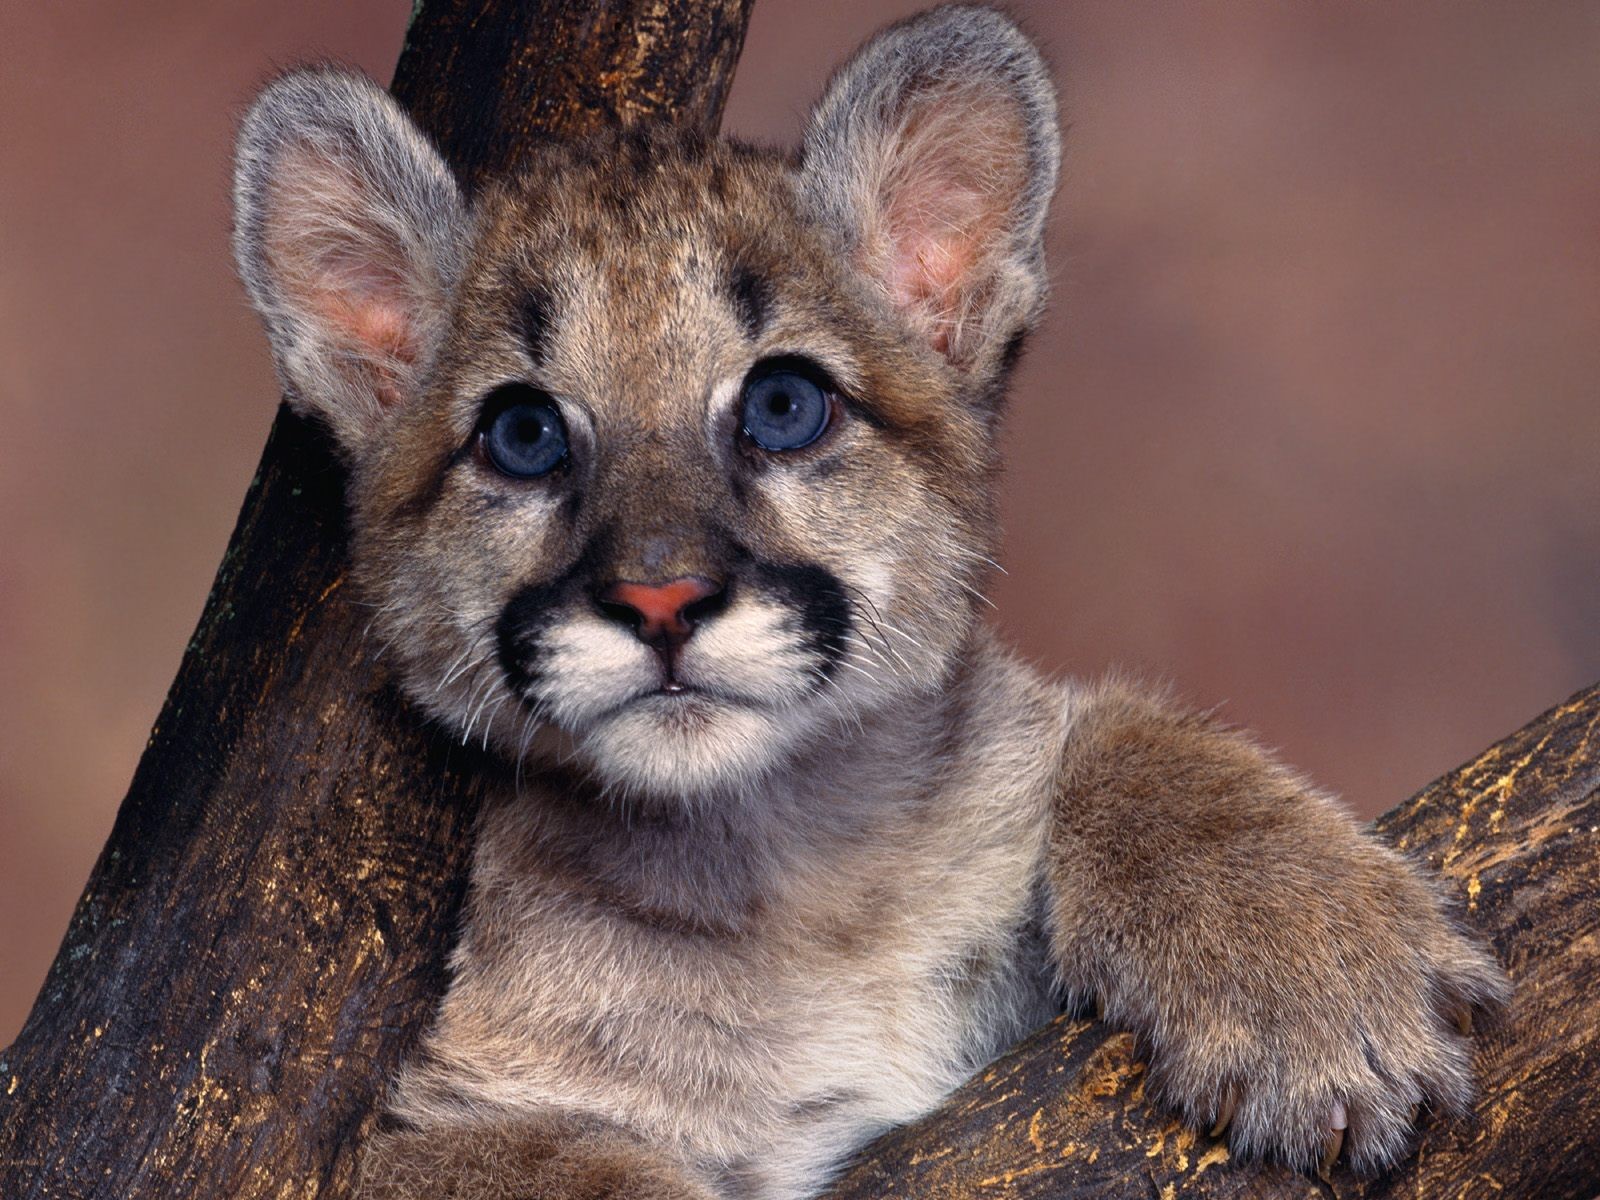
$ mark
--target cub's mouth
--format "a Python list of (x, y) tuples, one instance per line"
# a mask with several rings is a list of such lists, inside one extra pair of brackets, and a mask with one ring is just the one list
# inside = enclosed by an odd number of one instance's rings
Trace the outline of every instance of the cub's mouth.
[(622, 582), (610, 585), (595, 596), (598, 609), (613, 621), (625, 627), (654, 652), (661, 668), (661, 683), (658, 691), (669, 695), (682, 694), (694, 686), (680, 678), (680, 655), (698, 625), (726, 610), (729, 603), (729, 584), (693, 574), (661, 584)]
[(632, 711), (657, 714), (668, 719), (702, 718), (711, 719), (720, 708), (758, 708), (769, 707), (758, 700), (725, 689), (679, 682), (636, 693), (595, 718), (599, 722)]

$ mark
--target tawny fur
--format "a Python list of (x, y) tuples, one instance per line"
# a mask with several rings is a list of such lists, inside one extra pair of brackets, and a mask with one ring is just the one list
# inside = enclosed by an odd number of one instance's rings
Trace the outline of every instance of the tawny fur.
[(567, 1200), (600, 1200), (624, 1196), (634, 1200), (714, 1200), (713, 1194), (687, 1177), (679, 1167), (653, 1147), (619, 1129), (585, 1119), (555, 1116), (500, 1122), (484, 1119), (441, 1138), (436, 1131), (378, 1134), (368, 1146), (368, 1161), (382, 1166), (368, 1171), (362, 1187), (363, 1200), (408, 1200), (419, 1195), (444, 1200), (527, 1200), (531, 1197), (559, 1196)]
[[(815, 1194), (850, 1153), (881, 1130), (915, 1118), (1067, 1000), (1097, 1001), (1149, 1049), (1155, 1097), (1198, 1123), (1232, 1111), (1235, 1149), (1312, 1164), (1345, 1114), (1352, 1160), (1375, 1167), (1403, 1153), (1415, 1102), (1458, 1108), (1469, 1093), (1469, 1048), (1452, 1021), (1505, 998), (1502, 975), (1454, 926), (1415, 869), (1242, 736), (1123, 682), (1089, 687), (1044, 682), (998, 647), (976, 613), (994, 549), (998, 426), (1005, 375), (1046, 296), (1042, 235), (1059, 156), (1053, 95), (1037, 52), (993, 11), (955, 5), (888, 29), (833, 78), (797, 156), (634, 129), (534, 151), (527, 171), (467, 202), (434, 151), (379, 88), (340, 71), (295, 72), (269, 87), (244, 124), (237, 177), (237, 252), (291, 402), (329, 426), (348, 465), (354, 568), (377, 612), (373, 632), (406, 695), (448, 731), (494, 752), (466, 919), (436, 1024), (393, 1088), (390, 1131), (369, 1145), (362, 1170), (367, 1199), (498, 1197), (793, 1200)], [(741, 393), (755, 364), (799, 355), (827, 374), (837, 394), (828, 431), (802, 450), (763, 452), (741, 431)], [(562, 413), (569, 455), (548, 477), (508, 478), (483, 453), (485, 399), (511, 383), (540, 389)], [(608, 585), (689, 578), (725, 588), (672, 658), (644, 644), (602, 600)]]

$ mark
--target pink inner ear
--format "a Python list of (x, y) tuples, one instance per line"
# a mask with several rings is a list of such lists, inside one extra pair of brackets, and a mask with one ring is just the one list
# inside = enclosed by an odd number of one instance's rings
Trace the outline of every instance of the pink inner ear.
[(314, 328), (319, 338), (348, 356), (344, 369), (355, 369), (376, 398), (387, 405), (400, 401), (406, 374), (419, 355), (417, 299), (409, 281), (410, 262), (401, 237), (384, 221), (381, 207), (374, 205), (358, 178), (324, 158), (305, 151), (289, 150), (282, 155), (277, 184), (269, 195), (264, 230), (266, 251), (285, 303)]
[(399, 307), (369, 297), (364, 301), (333, 291), (326, 291), (310, 299), (328, 329), (341, 331), (345, 335), (339, 340), (371, 368), (370, 381), (374, 396), (385, 406), (397, 404), (403, 399), (399, 383), (399, 372), (414, 363), (417, 349), (412, 327)]
[(971, 239), (953, 235), (941, 236), (916, 229), (904, 229), (894, 238), (887, 277), (892, 299), (901, 308), (927, 314), (931, 318), (930, 341), (940, 353), (948, 353), (954, 316), (962, 306), (961, 285), (970, 275), (979, 251)]
[(375, 365), (392, 359), (399, 365), (411, 365), (417, 353), (415, 320), (408, 306), (406, 280), (381, 268), (376, 256), (363, 262), (352, 261), (348, 247), (327, 247), (320, 253), (311, 248), (308, 262), (298, 268), (307, 306), (336, 341), (372, 359)]
[(889, 147), (880, 189), (881, 224), (868, 245), (893, 301), (927, 329), (930, 343), (942, 353), (950, 353), (963, 324), (982, 317), (980, 308), (1026, 182), (1026, 146), (1021, 113), (1013, 100), (988, 88), (945, 85), (918, 98)]
[(396, 306), (380, 303), (356, 307), (349, 319), (353, 334), (357, 341), (372, 347), (377, 354), (410, 364), (415, 358), (415, 346), (411, 328), (404, 315)]

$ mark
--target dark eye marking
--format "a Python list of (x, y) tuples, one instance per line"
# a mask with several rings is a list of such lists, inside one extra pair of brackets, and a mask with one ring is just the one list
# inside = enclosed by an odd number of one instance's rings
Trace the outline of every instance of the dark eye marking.
[(745, 265), (737, 265), (732, 271), (728, 280), (728, 295), (737, 316), (748, 337), (753, 340), (758, 337), (767, 324), (771, 302), (771, 288), (769, 282)]
[(526, 384), (512, 383), (494, 389), (485, 399), (475, 439), (487, 461), (503, 475), (517, 479), (531, 479), (544, 476), (566, 463), (568, 456), (568, 441), (566, 427), (555, 401), (547, 394)]
[(800, 356), (786, 356), (759, 361), (746, 378), (741, 395), (741, 432), (748, 442), (768, 452), (784, 452), (802, 449), (817, 441), (831, 424), (839, 408), (837, 389), (823, 368)]

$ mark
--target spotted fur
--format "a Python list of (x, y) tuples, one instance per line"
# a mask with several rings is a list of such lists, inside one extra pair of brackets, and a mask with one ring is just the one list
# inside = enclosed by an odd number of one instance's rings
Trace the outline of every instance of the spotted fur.
[[(468, 912), (437, 1022), (392, 1091), (393, 1128), (368, 1147), (363, 1177), (368, 1200), (431, 1196), (784, 1200), (812, 1195), (864, 1140), (926, 1112), (970, 1073), (1076, 995), (1144, 1037), (1161, 1100), (1198, 1122), (1235, 1108), (1235, 1148), (1308, 1164), (1342, 1123), (1355, 1161), (1374, 1167), (1403, 1152), (1411, 1103), (1460, 1104), (1468, 1089), (1468, 1047), (1444, 1016), (1503, 998), (1501, 975), (1450, 923), (1416, 871), (1241, 736), (1124, 684), (1089, 688), (1043, 681), (997, 646), (976, 613), (996, 542), (997, 425), (1006, 372), (1046, 298), (1042, 234), (1059, 158), (1053, 94), (1037, 52), (1008, 20), (987, 8), (949, 6), (885, 30), (833, 78), (794, 156), (641, 128), (535, 149), (524, 172), (466, 201), (435, 152), (381, 89), (338, 70), (297, 71), (270, 85), (244, 122), (237, 169), (237, 254), (292, 404), (326, 423), (348, 464), (353, 563), (408, 698), (454, 736), (479, 742), (501, 764), (478, 835)], [(741, 431), (743, 383), (758, 364), (797, 356), (828, 383), (832, 424), (803, 450), (765, 452)], [(485, 399), (510, 384), (538, 389), (560, 407), (569, 453), (547, 476), (510, 479), (483, 452)], [(618, 586), (692, 579), (714, 588), (681, 646), (648, 645), (607, 597)]]

